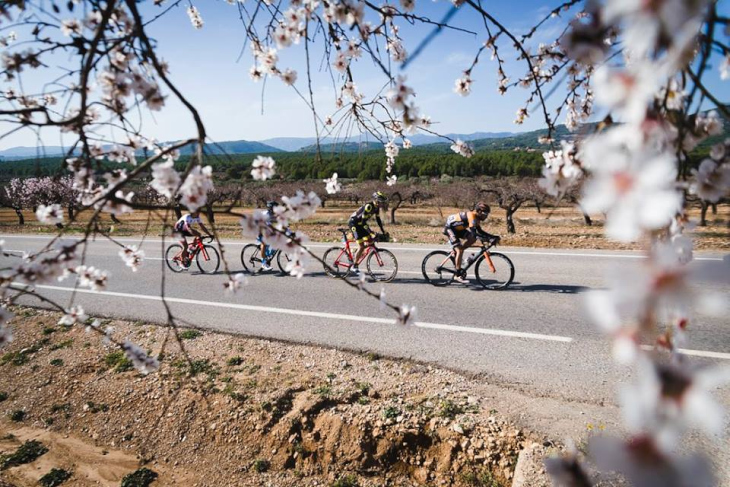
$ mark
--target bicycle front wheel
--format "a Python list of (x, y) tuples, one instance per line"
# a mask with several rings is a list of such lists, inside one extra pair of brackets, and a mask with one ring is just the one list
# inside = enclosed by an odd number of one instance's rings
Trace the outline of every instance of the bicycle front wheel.
[(197, 266), (202, 274), (212, 274), (218, 271), (220, 264), (220, 257), (216, 248), (209, 245), (204, 245), (202, 249), (197, 253), (196, 260)]
[(343, 248), (337, 247), (332, 247), (323, 254), (324, 269), (327, 275), (336, 278), (345, 278), (350, 272), (350, 263), (346, 253)]
[(370, 253), (367, 260), (367, 269), (369, 274), (373, 280), (383, 282), (391, 282), (396, 276), (398, 269), (398, 264), (394, 255), (391, 251), (384, 249), (377, 249)]
[(456, 274), (456, 269), (454, 259), (450, 252), (442, 251), (433, 251), (424, 258), (422, 264), (422, 272), (425, 279), (432, 284), (436, 286), (446, 286), (452, 282)]
[(498, 253), (489, 253), (489, 258), (492, 263), (491, 267), (486, 257), (481, 257), (477, 263), (475, 268), (475, 272), (477, 280), (484, 288), (495, 290), (505, 288), (511, 284), (514, 278), (514, 267), (510, 259), (505, 255)]
[(288, 273), (286, 269), (289, 264), (290, 264), (292, 260), (290, 256), (284, 252), (280, 251), (277, 254), (277, 264), (279, 269), (281, 273), (286, 274)]
[(260, 248), (258, 244), (248, 244), (243, 247), (241, 254), (241, 261), (243, 266), (246, 271), (252, 274), (257, 274), (262, 270), (262, 266)]
[(183, 249), (182, 245), (178, 244), (171, 244), (167, 249), (165, 253), (165, 260), (169, 269), (173, 272), (178, 273), (184, 271), (181, 254)]

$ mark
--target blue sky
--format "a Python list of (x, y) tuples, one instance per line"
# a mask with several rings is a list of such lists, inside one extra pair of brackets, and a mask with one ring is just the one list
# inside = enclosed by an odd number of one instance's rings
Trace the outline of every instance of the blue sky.
[[(194, 30), (182, 5), (148, 27), (148, 33), (158, 41), (158, 54), (170, 64), (171, 77), (178, 87), (200, 111), (211, 139), (217, 141), (246, 139), (253, 140), (289, 136), (313, 136), (315, 132), (311, 113), (292, 88), (285, 86), (279, 79), (269, 79), (266, 84), (253, 82), (247, 73), (253, 62), (248, 46), (239, 60), (244, 39), (243, 28), (236, 8), (222, 1), (195, 1), (205, 22), (204, 29)], [(479, 47), (487, 38), (481, 17), (463, 7), (452, 20), (453, 24), (478, 33), (474, 35), (446, 30), (403, 72), (416, 92), (416, 102), (423, 113), (431, 116), (436, 131), (443, 133), (469, 133), (479, 131), (507, 131), (516, 132), (541, 128), (544, 122), (538, 112), (532, 115), (523, 126), (514, 125), (515, 112), (523, 105), (529, 92), (514, 87), (505, 97), (497, 94), (496, 61), (490, 61), (487, 52), (473, 72), (473, 93), (466, 98), (453, 93), (454, 81), (470, 63)], [(484, 6), (501, 22), (516, 34), (524, 33), (550, 11), (545, 0), (485, 1)], [(169, 96), (166, 108), (145, 118), (145, 134), (161, 140), (173, 140), (194, 135), (192, 119), (183, 106)], [(334, 112), (334, 93), (330, 73), (320, 69), (322, 49), (315, 49), (312, 59), (313, 78), (316, 104), (322, 117)], [(381, 89), (386, 80), (364, 54), (353, 66), (359, 90), (370, 97)], [(279, 68), (291, 67), (300, 73), (296, 85), (303, 92), (306, 88), (303, 44), (286, 49), (280, 56)], [(409, 52), (430, 32), (431, 26), (410, 26), (400, 20), (402, 37)], [(446, 1), (418, 0), (419, 13), (438, 21), (449, 9), (452, 3)], [(534, 39), (534, 44), (553, 41), (565, 25), (565, 19), (551, 19)], [(502, 42), (500, 52), (507, 61), (507, 75), (514, 79), (523, 74), (526, 68), (514, 61), (516, 55), (507, 43)], [(17, 134), (0, 141), (0, 149), (37, 143), (34, 135), (26, 132)], [(72, 141), (50, 131), (44, 134), (43, 142), (49, 146)], [(147, 1), (142, 10), (150, 18), (160, 10)], [(24, 77), (25, 86), (39, 82), (32, 73)], [(61, 68), (68, 62), (68, 58), (57, 56), (55, 60)]]

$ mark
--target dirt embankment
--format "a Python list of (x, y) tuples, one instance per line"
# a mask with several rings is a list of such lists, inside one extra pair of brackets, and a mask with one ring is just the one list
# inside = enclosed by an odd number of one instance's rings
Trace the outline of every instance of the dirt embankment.
[(11, 323), (15, 338), (0, 357), (0, 454), (11, 455), (27, 440), (39, 440), (49, 451), (32, 461), (0, 470), (0, 485), (38, 485), (38, 479), (55, 467), (73, 473), (68, 485), (119, 485), (122, 477), (143, 466), (160, 475), (153, 485), (245, 486), (249, 485), (294, 486), (447, 485), (510, 486), (519, 450), (543, 443), (534, 435), (520, 429), (470, 392), (475, 389), (468, 379), (448, 371), (412, 363), (387, 360), (372, 354), (359, 354), (188, 330), (182, 334), (185, 355), (167, 329), (142, 323), (110, 321), (116, 337), (129, 338), (156, 355), (164, 349), (161, 371), (144, 377), (136, 372), (117, 350), (103, 345), (98, 336), (79, 327), (67, 328), (57, 325), (58, 314), (23, 308)]

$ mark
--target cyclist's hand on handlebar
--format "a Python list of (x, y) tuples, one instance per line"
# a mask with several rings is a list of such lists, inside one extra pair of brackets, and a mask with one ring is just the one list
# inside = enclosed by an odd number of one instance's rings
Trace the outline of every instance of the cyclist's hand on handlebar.
[(492, 245), (496, 245), (500, 243), (501, 239), (501, 237), (499, 236), (492, 236), (490, 240)]

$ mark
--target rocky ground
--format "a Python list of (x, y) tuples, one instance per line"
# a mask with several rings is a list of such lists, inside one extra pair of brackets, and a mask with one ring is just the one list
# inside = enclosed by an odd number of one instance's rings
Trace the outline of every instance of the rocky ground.
[[(414, 363), (385, 359), (373, 354), (354, 354), (333, 350), (189, 330), (181, 332), (179, 343), (171, 330), (139, 322), (106, 321), (119, 339), (129, 338), (154, 354), (163, 354), (160, 372), (144, 376), (136, 372), (115, 347), (104, 345), (97, 334), (57, 325), (59, 314), (19, 307), (11, 324), (15, 339), (0, 354), (0, 486), (38, 485), (38, 480), (54, 468), (73, 473), (67, 485), (119, 485), (123, 477), (144, 466), (159, 476), (153, 485), (242, 486), (325, 486), (424, 485), (511, 486), (517, 457), (524, 449), (532, 459), (530, 467), (519, 473), (522, 485), (548, 485), (541, 462), (546, 453), (559, 452), (546, 438), (525, 430), (494, 409), (488, 400), (474, 393), (478, 382), (449, 371)], [(36, 440), (48, 451), (14, 467), (9, 457), (29, 440)]]

